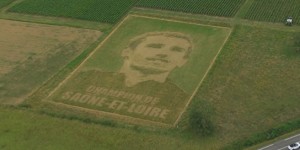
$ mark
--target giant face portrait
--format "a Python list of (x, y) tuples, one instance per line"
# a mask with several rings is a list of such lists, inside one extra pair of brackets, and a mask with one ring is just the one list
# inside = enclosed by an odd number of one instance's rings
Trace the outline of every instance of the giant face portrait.
[(136, 41), (132, 41), (132, 45), (127, 49), (123, 52), (123, 56), (127, 57), (128, 61), (133, 66), (151, 70), (155, 70), (165, 72), (171, 71), (176, 67), (181, 67), (187, 60), (187, 55), (191, 48), (191, 44), (190, 40), (179, 33), (171, 33), (165, 32), (167, 33), (158, 33), (154, 34), (144, 35), (144, 37), (139, 37), (139, 39), (133, 39)]
[[(122, 55), (124, 59), (124, 64), (120, 72), (125, 73), (128, 79), (133, 76), (138, 80), (144, 78), (144, 80), (152, 80), (157, 81), (164, 82), (166, 78), (171, 71), (177, 67), (183, 66), (187, 61), (190, 52), (192, 48), (192, 44), (190, 38), (182, 33), (172, 32), (151, 32), (139, 36), (131, 40), (131, 41), (127, 48), (123, 50)], [(140, 76), (135, 74), (140, 74)]]
[(47, 99), (49, 101), (77, 110), (81, 110), (85, 112), (89, 112), (93, 115), (97, 114), (101, 117), (127, 121), (134, 124), (165, 126), (169, 127), (177, 125), (181, 117), (198, 89), (220, 50), (231, 32), (230, 28), (203, 25), (199, 24), (145, 17), (128, 15), (107, 37), (88, 57)]

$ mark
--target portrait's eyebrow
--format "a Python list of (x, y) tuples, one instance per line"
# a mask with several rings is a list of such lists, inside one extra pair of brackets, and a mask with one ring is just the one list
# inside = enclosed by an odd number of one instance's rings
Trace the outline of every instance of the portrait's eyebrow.
[(183, 52), (187, 50), (186, 49), (178, 46), (175, 46), (171, 48), (171, 51), (179, 52)]
[(164, 44), (160, 43), (151, 43), (146, 45), (147, 47), (156, 48), (160, 48), (164, 46)]

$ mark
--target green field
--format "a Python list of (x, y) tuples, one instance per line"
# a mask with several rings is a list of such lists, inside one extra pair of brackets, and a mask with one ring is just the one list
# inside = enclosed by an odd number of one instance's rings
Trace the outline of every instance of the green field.
[(4, 7), (13, 2), (15, 0), (1, 0), (0, 3), (0, 10), (3, 6)]
[(67, 17), (86, 20), (103, 22), (110, 23), (114, 23), (120, 20), (127, 12), (136, 2), (136, 0), (113, 0), (115, 1), (107, 0), (83, 0), (85, 1), (77, 0), (25, 0), (22, 2), (12, 7), (8, 11), (12, 12), (23, 13), (38, 15), (50, 16), (61, 17)]
[[(180, 115), (193, 93), (197, 88), (214, 58), (218, 53), (230, 32), (230, 28), (225, 28), (184, 23), (139, 17), (130, 16), (118, 29), (84, 64), (50, 99), (56, 102), (97, 110), (143, 119), (170, 124), (173, 124)], [(148, 69), (149, 72), (142, 74), (150, 78), (131, 86), (126, 84), (127, 78), (127, 72), (120, 71), (123, 64), (127, 64), (123, 55), (129, 42), (137, 36), (147, 34), (156, 33), (159, 32), (166, 32), (181, 33), (187, 35), (192, 39), (193, 47), (183, 67), (172, 70), (165, 81), (160, 81), (161, 73), (155, 73)], [(151, 113), (155, 109), (164, 111), (171, 112), (164, 117), (152, 117)], [(87, 97), (93, 97), (107, 100), (104, 105), (109, 106), (98, 106)], [(150, 54), (147, 52), (140, 55), (149, 58), (157, 58), (160, 56)], [(113, 107), (114, 103), (122, 103), (126, 103), (123, 109)], [(153, 109), (148, 114), (140, 115), (143, 109)], [(175, 54), (170, 54), (167, 59), (172, 63), (176, 63), (171, 60), (172, 55), (176, 55), (181, 52), (172, 52)], [(107, 92), (96, 92), (96, 88), (110, 91)], [(124, 91), (127, 94), (134, 94), (129, 98), (124, 95)], [(144, 98), (137, 98), (136, 95), (142, 96)], [(130, 108), (135, 109), (132, 113)], [(156, 49), (150, 51), (161, 51)], [(108, 94), (115, 91), (115, 94)], [(147, 60), (147, 65), (151, 64)], [(126, 81), (122, 81), (124, 76)], [(125, 109), (127, 104), (129, 109)], [(143, 64), (139, 62), (139, 65)]]
[(223, 0), (212, 0), (214, 1), (208, 0), (183, 0), (185, 1), (179, 0), (141, 0), (137, 3), (137, 7), (142, 7), (160, 9), (183, 12), (199, 14), (218, 16), (230, 17), (234, 16), (239, 9), (243, 4), (246, 0), (229, 0), (231, 1)]
[(210, 149), (212, 145), (218, 145), (211, 138), (203, 139), (194, 138), (179, 132), (147, 130), (139, 129), (104, 126), (97, 124), (86, 124), (76, 120), (72, 121), (64, 119), (50, 117), (46, 115), (41, 115), (31, 111), (9, 108), (0, 108), (0, 134), (1, 132), (0, 141), (0, 146), (1, 150), (35, 150), (39, 149), (48, 150), (55, 150), (59, 149), (70, 150), (76, 150), (89, 149), (94, 150), (98, 149), (109, 150), (126, 150), (151, 149), (173, 150), (175, 149), (190, 150), (203, 148), (204, 149)]
[[(238, 150), (250, 147), (286, 133), (299, 130), (300, 64), (300, 51), (299, 0), (144, 0), (18, 0), (8, 7), (12, 0), (0, 0), (0, 44), (0, 150), (99, 150)], [(294, 18), (295, 26), (286, 26), (282, 23), (288, 15)], [(209, 134), (204, 134), (203, 129), (211, 129)], [(264, 145), (256, 145), (256, 149)]]
[(300, 23), (300, 1), (298, 0), (254, 0), (253, 4), (252, 5), (249, 10), (244, 17), (246, 19), (262, 21), (275, 22), (280, 22), (284, 23), (287, 17), (289, 16), (293, 17), (295, 23), (298, 24)]
[[(213, 121), (217, 128), (217, 132), (211, 137), (202, 138), (192, 136), (188, 133), (177, 130), (155, 129), (151, 130), (118, 126), (107, 126), (99, 124), (90, 124), (62, 119), (58, 119), (26, 110), (13, 109), (9, 108), (1, 108), (0, 118), (3, 123), (0, 127), (2, 134), (0, 138), (0, 146), (10, 149), (31, 149), (44, 146), (45, 149), (58, 149), (62, 147), (60, 143), (64, 142), (64, 149), (82, 149), (87, 147), (91, 149), (96, 149), (99, 147), (110, 149), (147, 149), (147, 147), (151, 147), (155, 149), (183, 149), (198, 149), (196, 150), (218, 149), (236, 140), (245, 138), (290, 120), (297, 119), (300, 113), (297, 104), (297, 99), (299, 96), (299, 84), (300, 79), (297, 75), (300, 71), (297, 66), (299, 66), (299, 54), (294, 51), (294, 47), (295, 33), (269, 29), (244, 26), (238, 26), (233, 32), (229, 40), (221, 52), (216, 62), (209, 75), (198, 92), (192, 104), (202, 101), (208, 102), (214, 107)], [(187, 115), (182, 120), (180, 124), (184, 126)], [(79, 147), (74, 147), (74, 142), (81, 143)], [(17, 144), (10, 141), (22, 141)], [(118, 140), (118, 144), (114, 143)]]
[(219, 134), (226, 139), (242, 138), (257, 133), (261, 132), (288, 121), (299, 119), (300, 111), (298, 104), (298, 99), (300, 95), (300, 71), (299, 66), (300, 54), (296, 52), (295, 41), (300, 39), (296, 38), (299, 33), (268, 29), (264, 28), (258, 28), (243, 26), (238, 26), (232, 34), (229, 40), (219, 56), (208, 77), (196, 96), (201, 100), (209, 101), (215, 109), (215, 122), (219, 127)]

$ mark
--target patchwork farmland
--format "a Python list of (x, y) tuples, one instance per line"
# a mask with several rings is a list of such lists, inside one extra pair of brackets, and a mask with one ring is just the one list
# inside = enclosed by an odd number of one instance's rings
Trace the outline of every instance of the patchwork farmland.
[[(219, 150), (256, 149), (250, 147), (299, 129), (300, 125), (299, 95), (300, 91), (300, 50), (299, 1), (295, 0), (235, 0), (227, 1), (189, 0), (185, 1), (173, 0), (83, 0), (1, 0), (0, 6), (0, 149), (26, 150), (37, 149), (73, 149), (124, 149), (133, 150), (138, 149), (179, 150)], [(289, 16), (293, 18), (292, 26), (285, 26), (285, 19)]]

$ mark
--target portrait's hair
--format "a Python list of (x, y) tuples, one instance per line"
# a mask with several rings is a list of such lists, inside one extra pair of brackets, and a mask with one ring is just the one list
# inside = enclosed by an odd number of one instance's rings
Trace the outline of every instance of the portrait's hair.
[(146, 40), (147, 37), (153, 36), (157, 36), (172, 37), (182, 39), (187, 41), (190, 45), (184, 57), (184, 58), (188, 58), (193, 48), (193, 46), (192, 39), (188, 36), (182, 33), (176, 32), (147, 32), (147, 33), (134, 37), (136, 38), (131, 39), (127, 48), (132, 49), (130, 50), (135, 50), (136, 47), (141, 43)]

